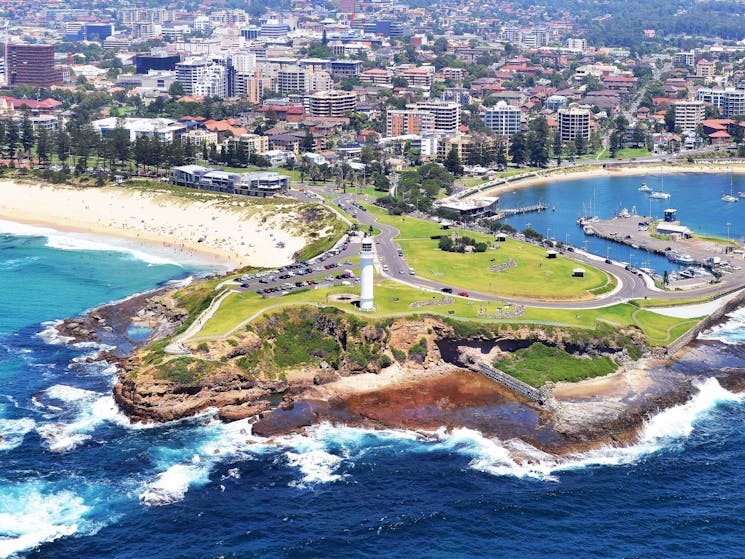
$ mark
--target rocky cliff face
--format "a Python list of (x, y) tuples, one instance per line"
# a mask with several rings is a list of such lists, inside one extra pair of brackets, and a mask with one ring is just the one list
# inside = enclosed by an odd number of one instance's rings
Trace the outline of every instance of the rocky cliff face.
[[(301, 398), (309, 386), (332, 383), (343, 377), (363, 373), (377, 373), (396, 362), (406, 371), (424, 370), (444, 361), (464, 367), (480, 358), (488, 358), (490, 351), (510, 351), (510, 344), (540, 341), (576, 351), (621, 353), (624, 344), (639, 343), (632, 332), (617, 332), (596, 337), (579, 338), (575, 332), (554, 328), (496, 326), (480, 326), (478, 331), (458, 332), (458, 326), (438, 318), (426, 316), (374, 322), (364, 321), (338, 310), (306, 307), (267, 315), (246, 330), (233, 334), (229, 339), (190, 343), (191, 357), (164, 356), (156, 349), (146, 349), (130, 359), (114, 391), (115, 398), (126, 414), (138, 421), (168, 421), (193, 415), (211, 407), (219, 408), (222, 419), (231, 420), (257, 415), (270, 408), (275, 394), (284, 393), (286, 406)], [(473, 349), (474, 344), (483, 346), (478, 352)]]

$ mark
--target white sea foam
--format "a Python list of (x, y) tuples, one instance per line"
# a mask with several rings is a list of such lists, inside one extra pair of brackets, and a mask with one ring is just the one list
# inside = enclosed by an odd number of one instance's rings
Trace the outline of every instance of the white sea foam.
[(34, 429), (35, 425), (35, 421), (31, 418), (9, 419), (4, 419), (0, 418), (0, 451), (13, 449), (21, 445), (26, 434)]
[(139, 497), (142, 503), (149, 506), (161, 506), (181, 501), (192, 484), (203, 484), (208, 481), (210, 468), (208, 464), (202, 464), (200, 460), (196, 460), (189, 464), (175, 464), (159, 475), (156, 480), (149, 484), (146, 490), (141, 493)]
[(18, 236), (44, 237), (47, 239), (46, 246), (53, 249), (75, 251), (103, 251), (125, 253), (137, 259), (152, 265), (170, 265), (181, 266), (177, 262), (127, 245), (125, 240), (120, 244), (113, 240), (102, 241), (97, 238), (93, 238), (84, 234), (61, 232), (51, 228), (17, 223), (0, 219), (0, 234), (7, 234)]
[(745, 344), (745, 308), (741, 308), (727, 315), (728, 321), (716, 326), (710, 330), (699, 335), (699, 339), (719, 341), (723, 343), (732, 345)]
[(45, 542), (53, 541), (61, 537), (74, 534), (81, 531), (92, 533), (96, 528), (85, 520), (85, 515), (90, 509), (82, 498), (69, 491), (48, 492), (38, 481), (8, 486), (0, 490), (0, 558), (6, 558), (22, 551), (32, 549)]
[(42, 323), (45, 327), (42, 331), (35, 334), (47, 343), (51, 345), (62, 345), (70, 342), (75, 338), (61, 335), (57, 329), (57, 326), (63, 321), (50, 321)]
[(105, 423), (116, 423), (122, 425), (128, 425), (129, 421), (119, 410), (111, 394), (103, 395), (99, 393), (65, 385), (55, 385), (44, 391), (47, 398), (63, 403), (62, 411), (74, 411), (72, 422), (66, 420), (43, 424), (36, 427), (37, 432), (44, 439), (47, 446), (52, 452), (69, 452), (92, 438), (92, 433), (101, 425)]

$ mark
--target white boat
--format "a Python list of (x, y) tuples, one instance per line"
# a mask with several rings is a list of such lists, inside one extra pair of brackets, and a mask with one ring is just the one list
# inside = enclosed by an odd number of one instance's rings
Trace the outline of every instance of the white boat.
[(672, 195), (663, 191), (655, 191), (650, 194), (650, 198), (657, 199), (669, 199)]
[(687, 254), (672, 253), (667, 256), (671, 261), (679, 264), (688, 265), (694, 264), (694, 260), (691, 256)]
[(622, 218), (627, 218), (631, 217), (631, 214), (629, 212), (627, 208), (623, 208), (617, 215), (617, 217)]
[(646, 183), (642, 183), (642, 184), (638, 189), (639, 192), (652, 192), (652, 190)]
[(739, 191), (738, 194), (739, 197), (741, 198), (745, 198), (745, 191)]
[(583, 228), (584, 233), (587, 235), (594, 235), (595, 233), (594, 229), (588, 225), (585, 225)]
[(739, 202), (739, 199), (733, 195), (733, 178), (731, 173), (730, 189), (730, 193), (722, 196), (721, 200), (728, 203)]
[(661, 177), (660, 186), (660, 191), (655, 191), (650, 194), (650, 198), (657, 199), (668, 199), (672, 196), (668, 193), (664, 192), (664, 173)]

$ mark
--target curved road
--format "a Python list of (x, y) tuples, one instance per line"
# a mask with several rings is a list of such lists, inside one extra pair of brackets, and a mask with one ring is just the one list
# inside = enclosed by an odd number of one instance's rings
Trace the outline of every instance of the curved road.
[[(607, 264), (603, 258), (577, 250), (563, 255), (581, 263), (593, 266), (610, 274), (618, 280), (618, 286), (612, 292), (592, 300), (582, 301), (545, 301), (505, 297), (472, 291), (467, 288), (409, 275), (409, 265), (404, 257), (398, 257), (398, 248), (394, 240), (400, 232), (394, 227), (380, 223), (370, 212), (359, 210), (356, 218), (362, 225), (377, 227), (382, 231), (376, 238), (376, 252), (380, 264), (387, 264), (389, 268), (388, 274), (379, 270), (379, 273), (396, 281), (416, 287), (438, 291), (448, 288), (468, 290), (469, 296), (477, 300), (506, 302), (540, 308), (586, 309), (605, 307), (635, 299), (650, 298), (676, 300), (727, 293), (744, 286), (743, 274), (730, 274), (723, 283), (685, 291), (658, 291), (650, 288), (642, 277), (625, 269), (617, 264)], [(349, 208), (358, 197), (351, 194), (339, 194), (333, 202)], [(403, 275), (398, 270), (403, 270)]]

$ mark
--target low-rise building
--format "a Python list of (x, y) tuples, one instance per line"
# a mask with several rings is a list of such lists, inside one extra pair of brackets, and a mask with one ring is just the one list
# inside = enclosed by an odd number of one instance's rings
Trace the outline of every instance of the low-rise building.
[(123, 129), (127, 130), (130, 136), (130, 141), (134, 142), (139, 137), (145, 136), (153, 138), (157, 137), (161, 142), (170, 143), (178, 139), (187, 129), (186, 125), (167, 118), (129, 118), (109, 117), (102, 119), (96, 120), (92, 122), (93, 127), (101, 134), (110, 133), (116, 130), (121, 125)]
[(196, 165), (187, 165), (172, 168), (171, 182), (175, 184), (188, 187), (221, 192), (229, 194), (245, 195), (256, 197), (266, 197), (286, 191), (289, 186), (289, 177), (273, 172), (259, 172), (237, 173), (208, 168)]

